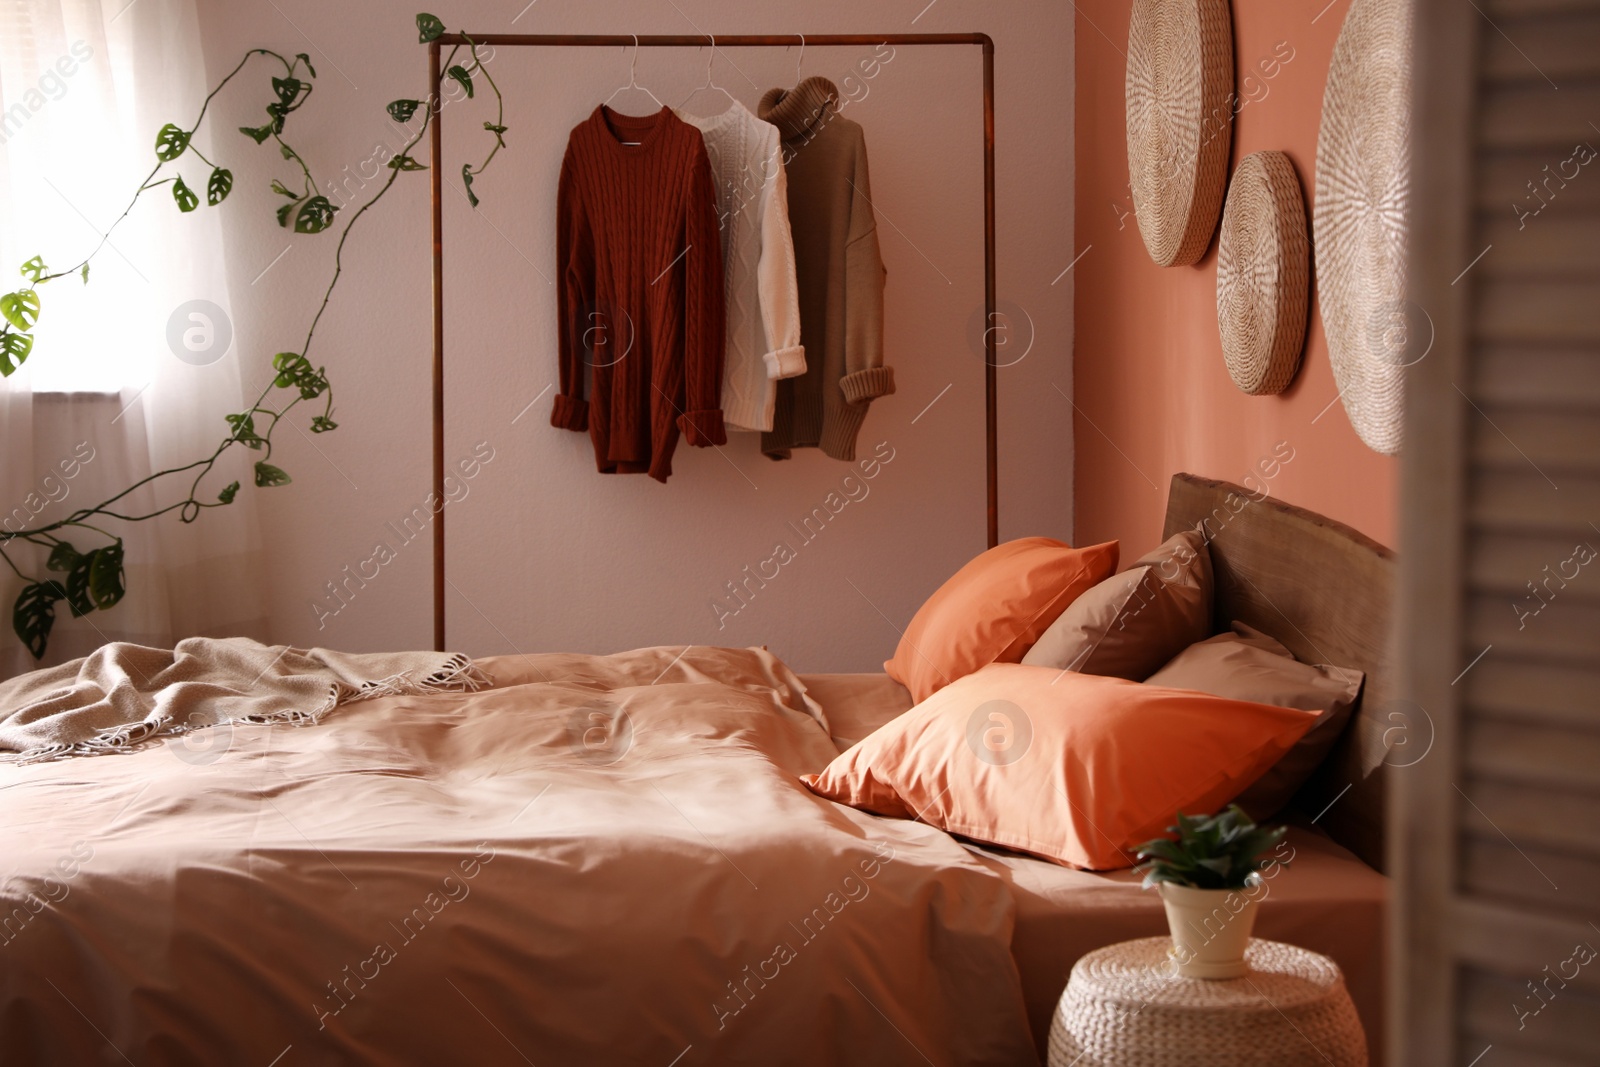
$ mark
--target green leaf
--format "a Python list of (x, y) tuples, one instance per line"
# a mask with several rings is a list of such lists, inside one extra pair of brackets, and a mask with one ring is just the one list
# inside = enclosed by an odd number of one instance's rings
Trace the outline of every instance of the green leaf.
[(337, 429), (338, 424), (328, 417), (319, 415), (312, 418), (311, 431), (314, 433), (320, 433), (329, 432)]
[(337, 209), (325, 196), (318, 195), (310, 198), (302, 205), (296, 214), (294, 228), (296, 233), (313, 234), (322, 232), (331, 226)]
[(284, 185), (281, 181), (274, 179), (271, 183), (270, 187), (273, 192), (286, 197), (297, 202), (301, 198), (303, 194), (291, 190)]
[(424, 170), (428, 168), (405, 153), (394, 157), (388, 163), (388, 168), (404, 171), (417, 171)]
[(274, 384), (280, 388), (288, 388), (294, 386), (303, 370), (309, 370), (311, 365), (303, 356), (297, 353), (284, 352), (276, 355), (273, 360), (273, 366), (278, 372)]
[(296, 157), (294, 152), (287, 144), (280, 144), (280, 153), (283, 159), (288, 160), (292, 160)]
[(291, 224), (291, 214), (299, 204), (299, 199), (296, 200), (279, 208), (276, 213), (280, 226), (287, 227)]
[(462, 176), (468, 198), (472, 207), (475, 208), (480, 205), (480, 200), (473, 191), (473, 184), (474, 176), (470, 164), (464, 164), (462, 168)]
[(0, 376), (10, 377), (27, 358), (33, 345), (34, 339), (31, 335), (14, 332), (6, 332), (0, 335)]
[(286, 109), (293, 104), (305, 84), (297, 78), (291, 77), (282, 78), (274, 77), (271, 82), (280, 102)]
[(48, 270), (41, 256), (36, 256), (21, 265), (20, 272), (35, 284), (39, 283)]
[(190, 141), (190, 133), (169, 122), (161, 128), (156, 139), (155, 149), (158, 159), (164, 162), (169, 162), (178, 158), (188, 149)]
[(0, 295), (0, 315), (17, 329), (24, 332), (29, 331), (37, 321), (40, 311), (40, 303), (37, 293), (31, 289), (24, 289), (16, 292)]
[(53, 581), (29, 583), (20, 592), (14, 604), (13, 617), (13, 629), (36, 659), (44, 657), (55, 618), (54, 603), (67, 595), (60, 583)]
[(462, 85), (469, 99), (474, 97), (475, 93), (472, 79), (466, 68), (458, 64), (450, 67), (447, 72), (448, 76)]
[(240, 488), (240, 482), (234, 480), (220, 492), (218, 496), (218, 502), (224, 505), (231, 504), (234, 500)]
[(256, 432), (253, 420), (253, 413), (246, 413), (226, 415), (226, 420), (232, 429), (232, 438), (254, 450), (259, 450), (265, 442)]
[(268, 105), (265, 109), (273, 121), (270, 125), (272, 134), (281, 134), (284, 128), (288, 108), (283, 104), (275, 102)]
[(101, 549), (93, 549), (88, 553), (81, 555), (67, 575), (65, 582), (66, 599), (73, 616), (80, 617), (93, 611), (94, 604), (90, 594), (90, 572), (95, 557)]
[(70, 572), (77, 564), (82, 555), (68, 542), (60, 541), (52, 549), (46, 565), (49, 570), (63, 573)]
[(297, 53), (295, 58), (304, 64), (307, 70), (314, 79), (317, 76), (308, 54), (304, 53)]
[(271, 136), (274, 131), (273, 124), (269, 124), (259, 127), (238, 127), (240, 132), (250, 137), (258, 144), (264, 143), (267, 138)]
[(233, 184), (233, 176), (231, 171), (219, 167), (214, 169), (208, 181), (207, 194), (207, 201), (209, 206), (216, 206), (223, 202), (231, 191)]
[(199, 203), (198, 195), (193, 192), (179, 175), (174, 181), (172, 189), (172, 195), (180, 211), (187, 213), (195, 210)]
[(255, 467), (255, 483), (258, 488), (276, 487), (289, 484), (292, 480), (288, 474), (279, 468), (265, 462), (256, 462)]
[(421, 101), (413, 99), (397, 99), (387, 105), (388, 114), (396, 121), (403, 124), (409, 121), (421, 105)]
[(446, 32), (446, 28), (443, 22), (437, 17), (428, 13), (419, 13), (416, 17), (416, 23), (419, 33), (419, 43), (429, 43), (435, 40)]
[(504, 125), (498, 125), (486, 120), (483, 124), (485, 130), (499, 134), (507, 133), (508, 127)]
[(90, 266), (87, 261), (82, 265), (81, 272), (81, 277), (84, 284), (86, 285), (89, 277)]
[(111, 545), (97, 549), (90, 553), (91, 559), (89, 570), (89, 594), (95, 607), (100, 610), (106, 610), (116, 605), (126, 593), (123, 561), (124, 553), (123, 543), (119, 540)]

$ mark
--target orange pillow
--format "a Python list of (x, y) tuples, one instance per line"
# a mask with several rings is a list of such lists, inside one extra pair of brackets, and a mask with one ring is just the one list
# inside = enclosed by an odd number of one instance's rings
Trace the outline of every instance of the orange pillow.
[(1177, 812), (1212, 814), (1268, 770), (1315, 722), (1318, 713), (1222, 698), (1203, 693), (1022, 664), (993, 664), (948, 686), (872, 734), (804, 782), (818, 795), (878, 814), (917, 819), (968, 838), (1024, 851), (1073, 867), (1105, 871), (1134, 865), (1137, 845), (1163, 834)]
[(908, 689), (917, 702), (925, 699), (941, 688), (993, 662), (1016, 663), (1074, 599), (1115, 572), (1118, 560), (1117, 541), (1078, 549), (1051, 538), (1030, 537), (1011, 541), (986, 551), (964, 565), (921, 606), (904, 633), (893, 658), (883, 665), (887, 674)]

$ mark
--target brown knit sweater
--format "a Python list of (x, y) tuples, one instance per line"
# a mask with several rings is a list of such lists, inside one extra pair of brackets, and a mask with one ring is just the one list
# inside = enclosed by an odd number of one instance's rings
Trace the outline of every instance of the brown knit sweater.
[(799, 294), (802, 342), (808, 367), (804, 376), (779, 381), (772, 432), (762, 435), (762, 451), (776, 459), (788, 458), (792, 447), (818, 447), (833, 459), (854, 460), (856, 439), (871, 400), (894, 391), (893, 369), (883, 365), (883, 291), (886, 274), (878, 244), (862, 128), (836, 113), (837, 88), (825, 78), (812, 76), (791, 90), (770, 89), (759, 102), (759, 117), (778, 126), (783, 144)]
[(559, 291), (559, 386), (551, 420), (554, 426), (590, 433), (602, 473), (645, 473), (665, 483), (680, 431), (695, 447), (727, 443), (720, 405), (724, 351), (724, 284), (714, 189), (701, 133), (665, 109), (651, 116), (627, 117), (602, 106), (572, 130), (560, 176), (557, 207)]

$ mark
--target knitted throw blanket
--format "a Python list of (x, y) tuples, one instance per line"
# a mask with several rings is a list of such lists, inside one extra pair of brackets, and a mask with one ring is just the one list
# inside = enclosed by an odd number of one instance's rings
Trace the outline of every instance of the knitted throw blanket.
[(0, 762), (28, 763), (69, 757), (126, 753), (164, 738), (223, 723), (287, 723), (310, 726), (340, 704), (387, 695), (475, 690), (492, 683), (464, 654), (440, 652), (351, 653), (264, 645), (246, 638), (189, 638), (170, 651), (121, 642), (107, 644), (86, 657), (0, 682)]

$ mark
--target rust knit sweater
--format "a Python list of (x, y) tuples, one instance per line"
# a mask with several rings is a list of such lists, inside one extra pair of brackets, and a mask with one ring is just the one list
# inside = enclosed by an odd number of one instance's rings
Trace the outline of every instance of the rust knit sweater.
[(572, 130), (560, 176), (557, 207), (559, 291), (559, 385), (551, 420), (554, 426), (590, 433), (602, 473), (645, 473), (665, 483), (680, 431), (694, 447), (727, 443), (720, 405), (724, 349), (724, 285), (714, 188), (701, 133), (665, 109), (651, 116), (627, 117), (602, 106)]

